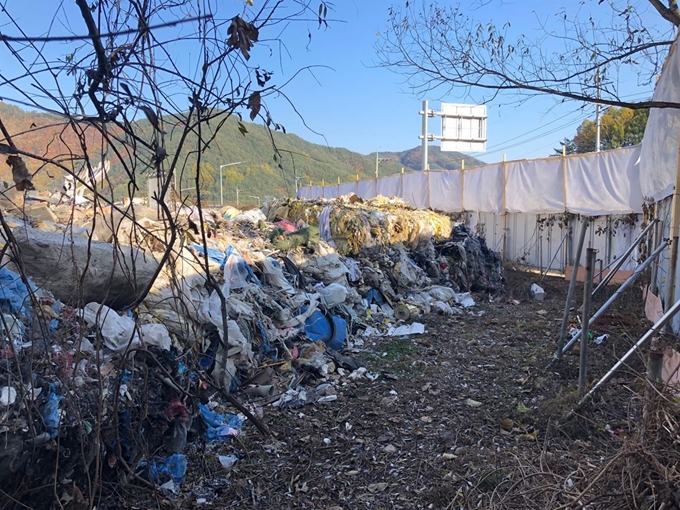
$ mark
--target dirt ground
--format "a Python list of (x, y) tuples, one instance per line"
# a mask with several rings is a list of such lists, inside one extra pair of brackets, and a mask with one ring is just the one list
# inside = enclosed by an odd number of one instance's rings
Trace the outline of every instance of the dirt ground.
[[(644, 365), (640, 355), (571, 420), (564, 419), (577, 399), (578, 351), (572, 350), (559, 365), (546, 368), (554, 354), (568, 285), (563, 279), (548, 277), (543, 283), (547, 298), (542, 302), (530, 300), (528, 289), (540, 276), (507, 268), (504, 294), (475, 294), (476, 306), (459, 316), (425, 316), (426, 333), (418, 336), (369, 340), (359, 352), (351, 353), (374, 377), (343, 383), (335, 401), (282, 410), (267, 405), (263, 419), (276, 439), (262, 437), (250, 423), (242, 437), (218, 447), (200, 447), (191, 454), (189, 472), (180, 495), (158, 494), (138, 507), (271, 509), (275, 508), (338, 509), (579, 508), (644, 508), (632, 490), (629, 498), (615, 489), (583, 499), (596, 473), (619, 452), (628, 438), (636, 434), (642, 408), (638, 394), (644, 387), (639, 377)], [(590, 384), (601, 377), (651, 325), (644, 317), (640, 287), (630, 288), (593, 329), (596, 335), (611, 335), (601, 346), (590, 342), (588, 373)], [(239, 458), (230, 470), (222, 467), (216, 456), (234, 454)], [(112, 491), (124, 500), (133, 494), (120, 486)], [(609, 289), (595, 301), (598, 306), (614, 291)], [(582, 286), (578, 286), (576, 305), (582, 303)]]

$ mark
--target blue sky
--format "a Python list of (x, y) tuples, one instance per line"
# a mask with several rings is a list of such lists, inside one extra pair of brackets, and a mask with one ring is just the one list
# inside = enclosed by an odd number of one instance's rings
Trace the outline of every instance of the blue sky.
[[(418, 114), (423, 99), (429, 99), (431, 108), (437, 109), (441, 101), (456, 103), (470, 102), (465, 90), (443, 96), (420, 97), (411, 92), (402, 77), (376, 65), (375, 47), (379, 34), (387, 29), (388, 10), (391, 5), (402, 4), (405, 0), (336, 0), (333, 11), (329, 11), (329, 27), (319, 29), (316, 22), (299, 22), (288, 26), (281, 36), (285, 44), (285, 52), (253, 49), (254, 58), (276, 72), (278, 77), (288, 78), (304, 66), (319, 66), (304, 72), (289, 84), (285, 91), (298, 113), (282, 98), (268, 100), (274, 119), (288, 130), (312, 142), (348, 149), (365, 154), (377, 151), (396, 151), (408, 149), (420, 144), (421, 119)], [(506, 153), (508, 160), (549, 156), (564, 137), (572, 137), (583, 118), (594, 117), (595, 106), (572, 101), (565, 102), (549, 97), (533, 98), (517, 106), (514, 95), (501, 95), (488, 105), (488, 151), (472, 155), (489, 162), (500, 161)], [(606, 5), (599, 5), (597, 0), (565, 0), (560, 3), (530, 0), (494, 0), (476, 10), (479, 0), (462, 0), (461, 5), (470, 6), (469, 15), (482, 21), (492, 21), (499, 26), (510, 21), (513, 34), (523, 33), (530, 39), (543, 33), (541, 26), (549, 30), (557, 23), (556, 12), (563, 5), (569, 13), (578, 13), (579, 19), (587, 19), (592, 12), (597, 23), (607, 24), (606, 14), (611, 12)], [(56, 2), (47, 9), (36, 9), (37, 3), (14, 0), (0, 0), (12, 14), (22, 20), (30, 35), (43, 34), (53, 19)], [(67, 0), (52, 34), (68, 33), (59, 23), (68, 23), (74, 32), (86, 32), (82, 21), (71, 0)], [(638, 87), (636, 76), (618, 76), (621, 95), (641, 100), (652, 95), (651, 87)], [(244, 7), (241, 0), (223, 0), (221, 9), (237, 13)], [(666, 23), (653, 11), (648, 17), (650, 25)], [(437, 119), (431, 119), (430, 133), (440, 135)], [(51, 48), (58, 55), (66, 54), (67, 44)], [(8, 64), (0, 50), (0, 69)], [(190, 66), (191, 51), (181, 57)], [(11, 96), (0, 86), (0, 98)], [(639, 5), (647, 5), (646, 0), (639, 0)], [(0, 30), (10, 32), (5, 24)], [(440, 0), (441, 5), (454, 4)], [(307, 33), (313, 34), (310, 43)]]
[[(420, 97), (411, 93), (402, 77), (376, 65), (375, 46), (379, 33), (386, 29), (389, 7), (402, 1), (378, 0), (363, 2), (344, 0), (336, 2), (333, 16), (343, 22), (333, 22), (328, 29), (316, 30), (315, 26), (310, 26), (314, 38), (308, 50), (304, 48), (306, 36), (302, 37), (303, 44), (295, 44), (298, 40), (291, 31), (290, 35), (293, 58), (285, 66), (292, 69), (304, 65), (329, 65), (332, 69), (318, 69), (311, 75), (298, 80), (287, 92), (309, 126), (324, 135), (328, 145), (345, 147), (363, 153), (404, 150), (420, 144), (421, 119), (418, 114), (423, 99), (429, 99), (431, 108), (436, 109), (441, 101), (456, 103), (470, 102), (462, 89), (459, 95)], [(488, 105), (488, 133), (487, 153), (474, 155), (489, 162), (502, 160), (504, 152), (508, 160), (548, 156), (564, 137), (572, 137), (581, 121), (588, 116), (594, 117), (595, 106), (571, 101), (564, 103), (551, 97), (535, 98), (520, 105), (513, 105), (515, 96), (500, 97)], [(514, 33), (523, 33), (529, 37), (542, 35), (541, 25), (549, 27), (556, 22), (555, 14), (559, 9), (555, 2), (528, 0), (496, 0), (486, 7), (468, 12), (471, 17), (492, 21), (498, 26), (510, 21)], [(277, 115), (289, 130), (311, 141), (324, 143), (324, 139), (307, 130), (299, 119), (282, 105)], [(639, 87), (635, 76), (620, 77), (620, 87), (623, 94), (638, 100), (651, 96), (651, 87)], [(576, 0), (566, 0), (559, 3), (574, 12), (579, 9), (579, 17), (587, 19), (591, 5), (595, 14), (610, 12), (606, 5), (599, 7), (595, 0), (583, 2)], [(433, 118), (430, 122), (430, 132), (439, 136), (439, 123)], [(650, 23), (666, 23), (654, 12), (649, 15)], [(464, 0), (461, 5), (479, 3)], [(454, 3), (442, 1), (441, 5)]]

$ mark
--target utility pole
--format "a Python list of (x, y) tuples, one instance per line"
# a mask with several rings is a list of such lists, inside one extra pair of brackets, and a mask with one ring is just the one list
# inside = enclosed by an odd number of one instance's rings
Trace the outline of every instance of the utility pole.
[(236, 206), (238, 209), (239, 205), (239, 190), (240, 192), (238, 185), (236, 185)]
[(375, 179), (379, 178), (379, 163), (385, 161), (390, 161), (393, 159), (391, 158), (379, 158), (379, 154), (380, 153), (376, 152), (376, 156), (375, 175)]
[[(595, 152), (600, 152), (601, 148), (601, 117), (600, 119), (601, 106), (599, 102), (596, 105), (596, 143)], [(597, 95), (597, 99), (600, 100), (600, 72), (598, 66), (596, 77)]]

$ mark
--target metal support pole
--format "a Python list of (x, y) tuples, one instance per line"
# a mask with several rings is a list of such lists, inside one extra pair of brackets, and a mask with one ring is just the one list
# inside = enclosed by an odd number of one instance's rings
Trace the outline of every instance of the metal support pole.
[(666, 293), (664, 307), (667, 310), (675, 300), (676, 274), (677, 269), (678, 243), (680, 236), (680, 145), (679, 147), (677, 157), (675, 184), (673, 193), (671, 223), (669, 232), (669, 236), (671, 240), (671, 249), (669, 263), (669, 268), (666, 280)]
[[(601, 105), (598, 103), (596, 106), (596, 143), (595, 152), (600, 152), (601, 148), (601, 120), (600, 115), (601, 109)], [(597, 93), (598, 100), (600, 98), (600, 71), (598, 66), (596, 77)]]
[(542, 282), (547, 275), (559, 252), (567, 237), (568, 233), (569, 232), (565, 233), (554, 254), (548, 266), (542, 276), (540, 282)]
[(622, 266), (625, 261), (640, 243), (644, 237), (652, 228), (658, 220), (654, 219), (635, 240), (625, 252), (616, 262), (608, 274), (595, 289), (592, 293), (593, 298), (599, 290), (603, 288), (609, 283), (616, 273)]
[[(664, 240), (657, 248), (633, 273), (602, 306), (591, 318), (589, 326), (593, 325), (597, 319), (599, 319), (609, 307), (637, 278), (637, 277), (649, 267), (653, 261), (668, 245), (668, 241)], [(562, 352), (562, 354), (566, 353), (581, 337), (581, 332), (578, 332), (565, 346)]]
[[(654, 231), (654, 238), (652, 246), (648, 246), (648, 250), (654, 250), (659, 243), (661, 239), (661, 234), (663, 223), (658, 218), (658, 204), (655, 204), (655, 213), (657, 222)], [(659, 263), (657, 258), (652, 267), (651, 274), (651, 278), (650, 289), (653, 294), (657, 295), (658, 291), (658, 286), (657, 279)]]
[(566, 335), (569, 318), (569, 313), (577, 279), (577, 274), (586, 234), (589, 226), (589, 218), (585, 217), (583, 220), (573, 266), (573, 270), (570, 281), (560, 332), (557, 349), (553, 360), (561, 360), (563, 353), (563, 348)]
[(220, 206), (222, 206), (224, 205), (223, 196), (223, 184), (222, 171), (222, 167), (221, 165), (219, 169), (220, 179)]
[(632, 355), (648, 341), (660, 333), (662, 330), (680, 310), (680, 299), (645, 333), (642, 338), (632, 346), (629, 350), (593, 387), (581, 400), (573, 410), (577, 410), (590, 400), (595, 392), (602, 386), (612, 379), (614, 375), (628, 360)]
[(428, 169), (428, 105), (428, 101), (424, 100), (422, 104), (422, 170), (425, 171)]
[(587, 384), (587, 360), (588, 338), (591, 302), (591, 297), (593, 277), (593, 272), (597, 250), (592, 248), (588, 248), (586, 259), (586, 277), (584, 289), (584, 302), (583, 306), (581, 346), (579, 372), (578, 392), (581, 398), (585, 393)]

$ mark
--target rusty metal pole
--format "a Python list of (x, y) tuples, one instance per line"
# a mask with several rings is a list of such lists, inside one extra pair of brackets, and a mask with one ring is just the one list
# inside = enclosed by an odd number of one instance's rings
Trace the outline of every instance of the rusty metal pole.
[(587, 384), (587, 361), (588, 339), (588, 334), (590, 318), (591, 298), (593, 279), (593, 273), (597, 251), (596, 249), (588, 248), (586, 258), (586, 277), (584, 289), (584, 296), (581, 337), (581, 345), (578, 390), (580, 398), (585, 395)]
[(589, 218), (585, 217), (582, 222), (577, 249), (575, 254), (575, 258), (573, 266), (573, 270), (570, 281), (567, 298), (560, 331), (560, 336), (558, 340), (557, 350), (552, 361), (561, 360), (563, 355), (564, 341), (565, 341), (569, 319), (569, 310), (570, 310), (577, 279), (577, 274), (585, 238), (585, 236), (589, 226)]

